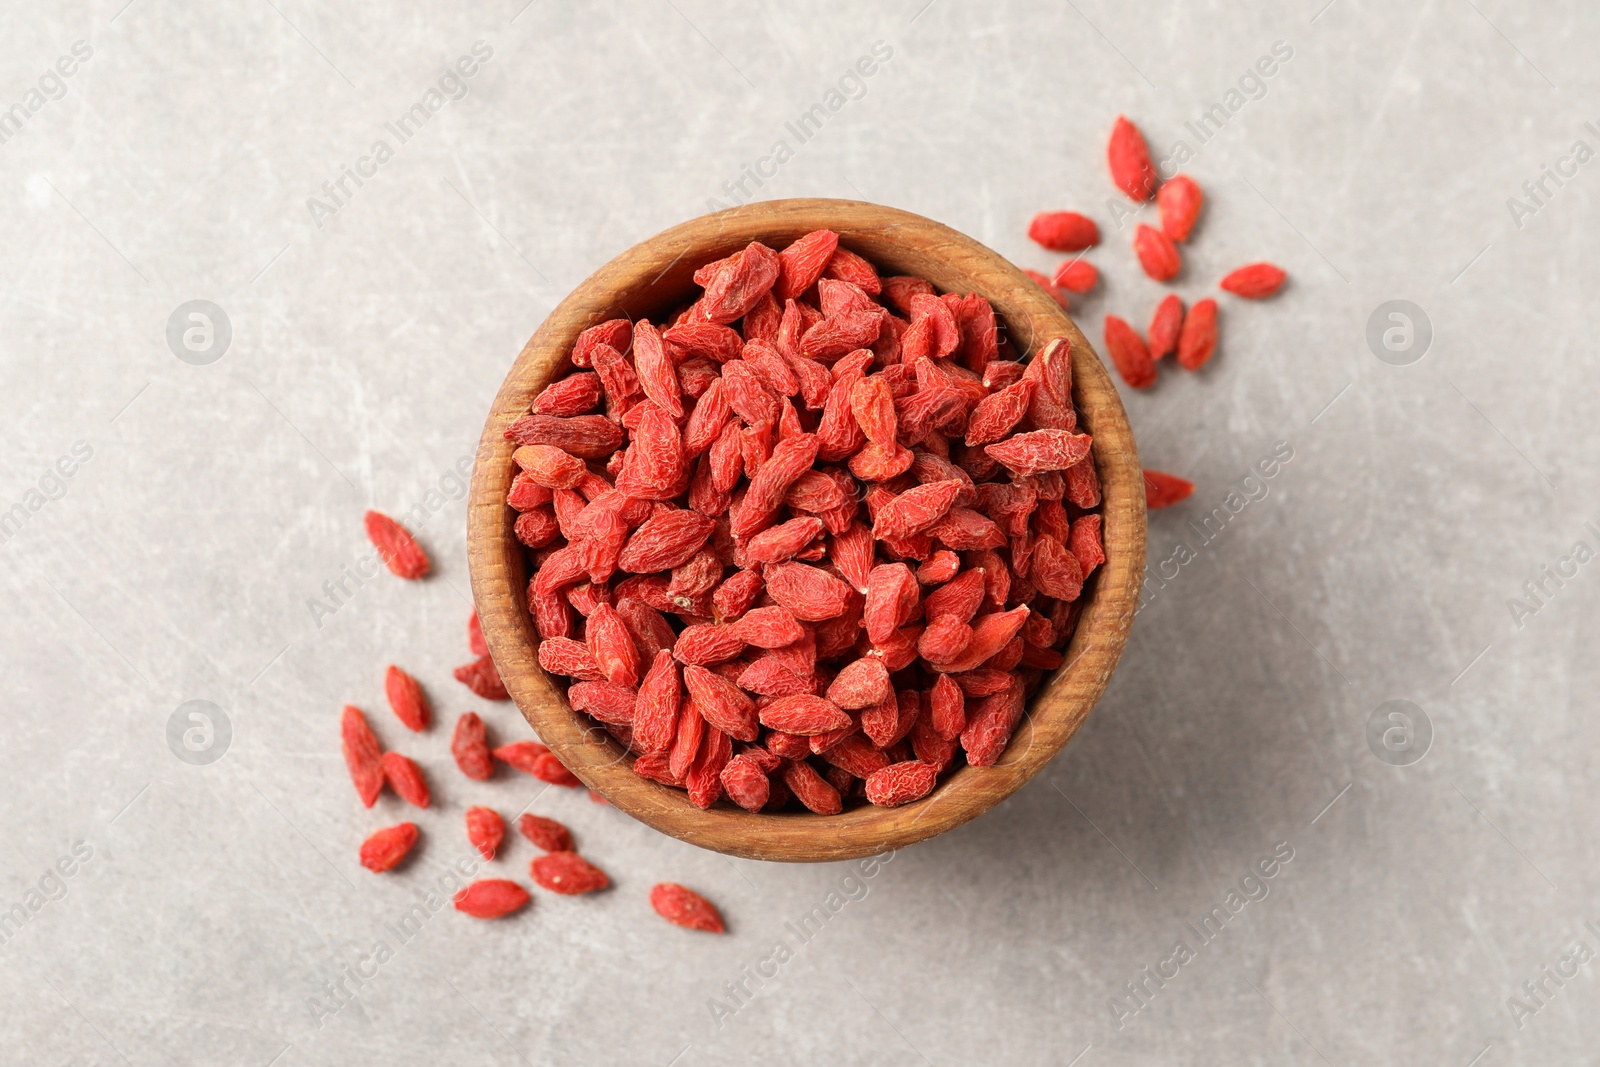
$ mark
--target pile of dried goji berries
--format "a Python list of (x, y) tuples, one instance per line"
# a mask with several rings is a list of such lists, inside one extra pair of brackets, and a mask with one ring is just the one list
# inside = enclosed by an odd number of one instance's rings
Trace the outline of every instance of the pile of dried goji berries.
[[(1182, 269), (1178, 246), (1188, 242), (1202, 207), (1203, 195), (1196, 181), (1181, 173), (1161, 183), (1141, 132), (1126, 117), (1118, 116), (1108, 143), (1107, 158), (1113, 183), (1133, 201), (1143, 204), (1154, 198), (1159, 211), (1160, 228), (1138, 224), (1132, 243), (1143, 271), (1156, 282), (1170, 283)], [(1142, 390), (1155, 384), (1159, 360), (1172, 353), (1181, 367), (1194, 372), (1210, 360), (1216, 350), (1218, 306), (1215, 298), (1205, 297), (1186, 309), (1177, 293), (1169, 293), (1156, 304), (1144, 338), (1125, 320), (1112, 314), (1104, 317), (1105, 350), (1126, 384)], [(1073, 211), (1042, 212), (1029, 223), (1029, 237), (1048, 250), (1079, 254), (1059, 265), (1050, 277), (1029, 269), (1026, 273), (1066, 307), (1069, 293), (1087, 293), (1098, 283), (1099, 271), (1081, 255), (1100, 242), (1099, 228), (1092, 219)], [(1271, 263), (1257, 262), (1235, 269), (1218, 283), (1219, 288), (1245, 299), (1261, 299), (1275, 294), (1287, 279), (1284, 271)], [(1193, 483), (1163, 472), (1147, 473), (1147, 505), (1153, 508), (1174, 504), (1192, 493)]]
[(1103, 560), (1099, 480), (1071, 398), (1071, 351), (1063, 338), (1020, 363), (982, 295), (939, 294), (921, 277), (885, 276), (822, 229), (777, 251), (758, 242), (695, 272), (700, 298), (653, 321), (617, 319), (584, 330), (571, 352), (572, 372), (544, 389), (507, 433), (519, 470), (509, 494), (517, 536), (533, 555), (528, 600), (540, 637), (538, 661), (549, 674), (570, 677), (569, 703), (600, 722), (633, 755), (636, 774), (681, 789), (703, 809), (724, 796), (749, 812), (798, 806), (834, 815), (855, 798), (890, 807), (923, 798), (957, 762), (988, 767), (1000, 757), (1043, 675), (1061, 665), (1086, 580)]
[[(348, 769), (362, 804), (371, 809), (386, 784), (407, 803), (422, 810), (431, 806), (431, 793), (419, 764), (399, 752), (384, 751), (360, 708), (347, 704), (341, 718), (342, 747)], [(556, 786), (580, 787), (582, 783), (542, 744), (528, 739), (490, 748), (484, 723), (474, 711), (460, 715), (449, 744), (457, 768), (474, 781), (493, 779), (497, 761)], [(556, 894), (577, 895), (608, 888), (610, 877), (576, 852), (571, 831), (554, 819), (523, 812), (516, 821), (517, 830), (543, 852), (530, 863), (530, 877), (539, 886)], [(430, 570), (427, 554), (403, 526), (376, 511), (366, 515), (367, 532), (390, 571), (403, 578), (420, 578)], [(530, 893), (514, 880), (488, 877), (467, 885), (454, 896), (455, 909), (478, 918), (497, 918), (519, 910), (531, 901)], [(715, 932), (724, 930), (718, 909), (693, 892), (672, 882), (654, 886), (649, 897), (656, 912), (678, 925)], [(388, 703), (397, 720), (413, 733), (425, 733), (431, 725), (431, 707), (419, 682), (400, 667), (389, 665), (383, 680)], [(421, 836), (417, 824), (407, 821), (375, 831), (360, 845), (359, 862), (374, 873), (391, 870), (406, 858)], [(475, 659), (454, 671), (455, 678), (485, 700), (510, 699), (491, 659), (475, 611), (468, 624), (468, 642)], [(500, 852), (507, 828), (501, 815), (491, 807), (473, 806), (465, 811), (465, 838), (485, 861), (494, 861)]]

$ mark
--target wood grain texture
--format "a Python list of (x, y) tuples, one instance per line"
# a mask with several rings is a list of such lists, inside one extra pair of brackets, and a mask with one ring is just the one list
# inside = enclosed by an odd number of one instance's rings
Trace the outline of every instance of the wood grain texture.
[[(468, 551), (472, 588), (485, 638), (507, 688), (526, 719), (571, 770), (619, 809), (674, 837), (734, 856), (785, 861), (839, 860), (889, 851), (936, 835), (978, 816), (1014, 792), (1045, 766), (1071, 738), (1103, 692), (1126, 644), (1141, 588), (1146, 536), (1144, 490), (1135, 444), (1116, 390), (1089, 343), (1062, 309), (1017, 268), (980, 243), (932, 220), (883, 206), (846, 200), (794, 199), (752, 204), (691, 220), (631, 248), (594, 273), (551, 313), (516, 358), (485, 423), (472, 482), (468, 518)], [(1094, 436), (1093, 453), (1103, 489), (1105, 563), (1093, 581), (1064, 665), (1041, 687), (1004, 755), (993, 768), (960, 768), (923, 801), (890, 810), (867, 805), (829, 818), (806, 813), (750, 814), (722, 801), (706, 812), (692, 805), (684, 792), (637, 778), (617, 742), (566, 703), (563, 685), (542, 672), (536, 661), (537, 634), (526, 606), (527, 560), (513, 533), (515, 513), (503, 502), (515, 472), (505, 431), (544, 386), (570, 367), (566, 357), (580, 331), (610, 318), (658, 316), (695, 293), (693, 270), (759, 239), (775, 249), (820, 227), (835, 230), (844, 245), (875, 263), (884, 274), (914, 274), (930, 280), (941, 292), (978, 293), (990, 300), (1017, 351), (1030, 355), (1050, 339), (1063, 335), (1072, 339), (1074, 389), (1082, 426)]]

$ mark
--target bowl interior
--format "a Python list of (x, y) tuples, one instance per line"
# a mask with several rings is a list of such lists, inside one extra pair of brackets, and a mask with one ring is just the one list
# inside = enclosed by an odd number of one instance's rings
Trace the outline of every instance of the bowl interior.
[[(754, 204), (691, 220), (630, 249), (597, 271), (556, 308), (523, 349), (497, 396), (480, 442), (469, 507), (468, 550), (474, 596), (486, 640), (506, 686), (528, 722), (574, 773), (618, 808), (675, 837), (730, 854), (774, 860), (831, 860), (881, 853), (932, 836), (977, 816), (1013, 792), (1046, 764), (1071, 737), (1102, 692), (1127, 640), (1144, 567), (1145, 521), (1142, 475), (1124, 410), (1106, 371), (1069, 317), (1045, 292), (998, 254), (940, 223), (894, 209), (852, 201), (806, 199)], [(562, 686), (541, 671), (536, 660), (537, 634), (526, 606), (527, 560), (512, 532), (515, 513), (503, 503), (515, 471), (504, 429), (523, 414), (541, 388), (570, 369), (568, 355), (579, 331), (611, 318), (658, 318), (694, 297), (693, 271), (758, 239), (776, 249), (819, 227), (833, 229), (847, 247), (888, 273), (925, 277), (942, 292), (978, 293), (990, 300), (1017, 359), (1031, 354), (1051, 337), (1068, 336), (1072, 341), (1074, 390), (1081, 424), (1094, 438), (1093, 454), (1102, 486), (1104, 563), (1085, 590), (1085, 603), (1063, 665), (1042, 685), (1000, 762), (989, 768), (959, 768), (923, 800), (892, 810), (865, 805), (831, 817), (797, 812), (752, 815), (721, 801), (708, 811), (694, 807), (684, 792), (636, 777), (621, 746), (597, 725), (568, 707)]]

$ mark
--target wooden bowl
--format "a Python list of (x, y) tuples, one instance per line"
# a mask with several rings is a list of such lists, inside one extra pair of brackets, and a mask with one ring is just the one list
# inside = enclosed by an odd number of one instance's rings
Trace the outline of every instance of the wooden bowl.
[[(830, 199), (793, 199), (752, 204), (693, 219), (629, 249), (595, 272), (550, 314), (518, 356), (492, 405), (479, 447), (469, 503), (468, 547), (471, 582), (484, 636), (505, 685), (537, 734), (578, 777), (617, 808), (669, 835), (706, 848), (747, 858), (793, 861), (840, 860), (889, 851), (936, 835), (975, 818), (1017, 790), (1051, 760), (1075, 733), (1104, 689), (1126, 643), (1141, 587), (1146, 539), (1144, 487), (1134, 442), (1118, 393), (1087, 340), (1052, 298), (996, 252), (935, 221), (876, 204)], [(1094, 576), (1063, 666), (1043, 685), (999, 763), (987, 768), (964, 767), (945, 778), (928, 798), (896, 809), (865, 805), (831, 817), (804, 813), (748, 813), (722, 801), (707, 811), (696, 808), (684, 792), (636, 777), (622, 749), (603, 729), (569, 707), (562, 688), (536, 663), (537, 634), (525, 600), (529, 571), (524, 549), (512, 534), (515, 514), (504, 502), (515, 471), (505, 431), (547, 383), (570, 369), (568, 354), (580, 330), (609, 319), (659, 316), (697, 290), (690, 278), (696, 268), (759, 240), (776, 249), (820, 227), (838, 232), (842, 245), (866, 257), (886, 274), (913, 274), (930, 280), (941, 292), (979, 293), (991, 301), (1018, 354), (1031, 354), (1047, 340), (1064, 334), (1073, 341), (1073, 382), (1081, 424), (1094, 436), (1093, 453), (1103, 491), (1103, 534), (1106, 562)]]

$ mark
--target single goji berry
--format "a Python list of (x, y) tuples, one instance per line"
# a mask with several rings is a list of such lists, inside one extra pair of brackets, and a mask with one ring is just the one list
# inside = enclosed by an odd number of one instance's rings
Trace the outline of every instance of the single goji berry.
[(359, 857), (361, 865), (376, 873), (388, 871), (400, 863), (410, 851), (418, 839), (419, 830), (414, 823), (406, 822), (378, 830), (369, 836), (360, 846)]
[(362, 712), (353, 705), (344, 705), (341, 717), (341, 732), (342, 748), (348, 771), (364, 806), (370, 808), (374, 805), (385, 781), (381, 749)]
[(650, 903), (657, 914), (676, 925), (712, 933), (723, 933), (725, 928), (723, 920), (718, 910), (701, 896), (676, 883), (661, 883), (654, 886), (650, 893)]
[(467, 915), (482, 919), (496, 919), (515, 912), (528, 904), (531, 898), (529, 893), (516, 883), (505, 879), (484, 879), (472, 883), (456, 893), (453, 898), (454, 907)]
[(419, 768), (413, 760), (397, 752), (384, 752), (381, 762), (385, 780), (404, 801), (418, 808), (429, 808), (431, 801), (431, 794)]
[(504, 822), (500, 815), (492, 809), (480, 806), (468, 807), (465, 814), (467, 839), (485, 860), (493, 860), (504, 836), (505, 829)]
[(493, 764), (487, 743), (485, 727), (480, 717), (475, 712), (466, 712), (460, 716), (454, 729), (451, 742), (451, 752), (459, 768), (470, 778), (477, 780), (487, 780), (493, 775)]
[(421, 578), (429, 572), (429, 558), (408, 530), (387, 515), (376, 511), (367, 511), (364, 518), (366, 533), (387, 568), (398, 577), (409, 579)]

